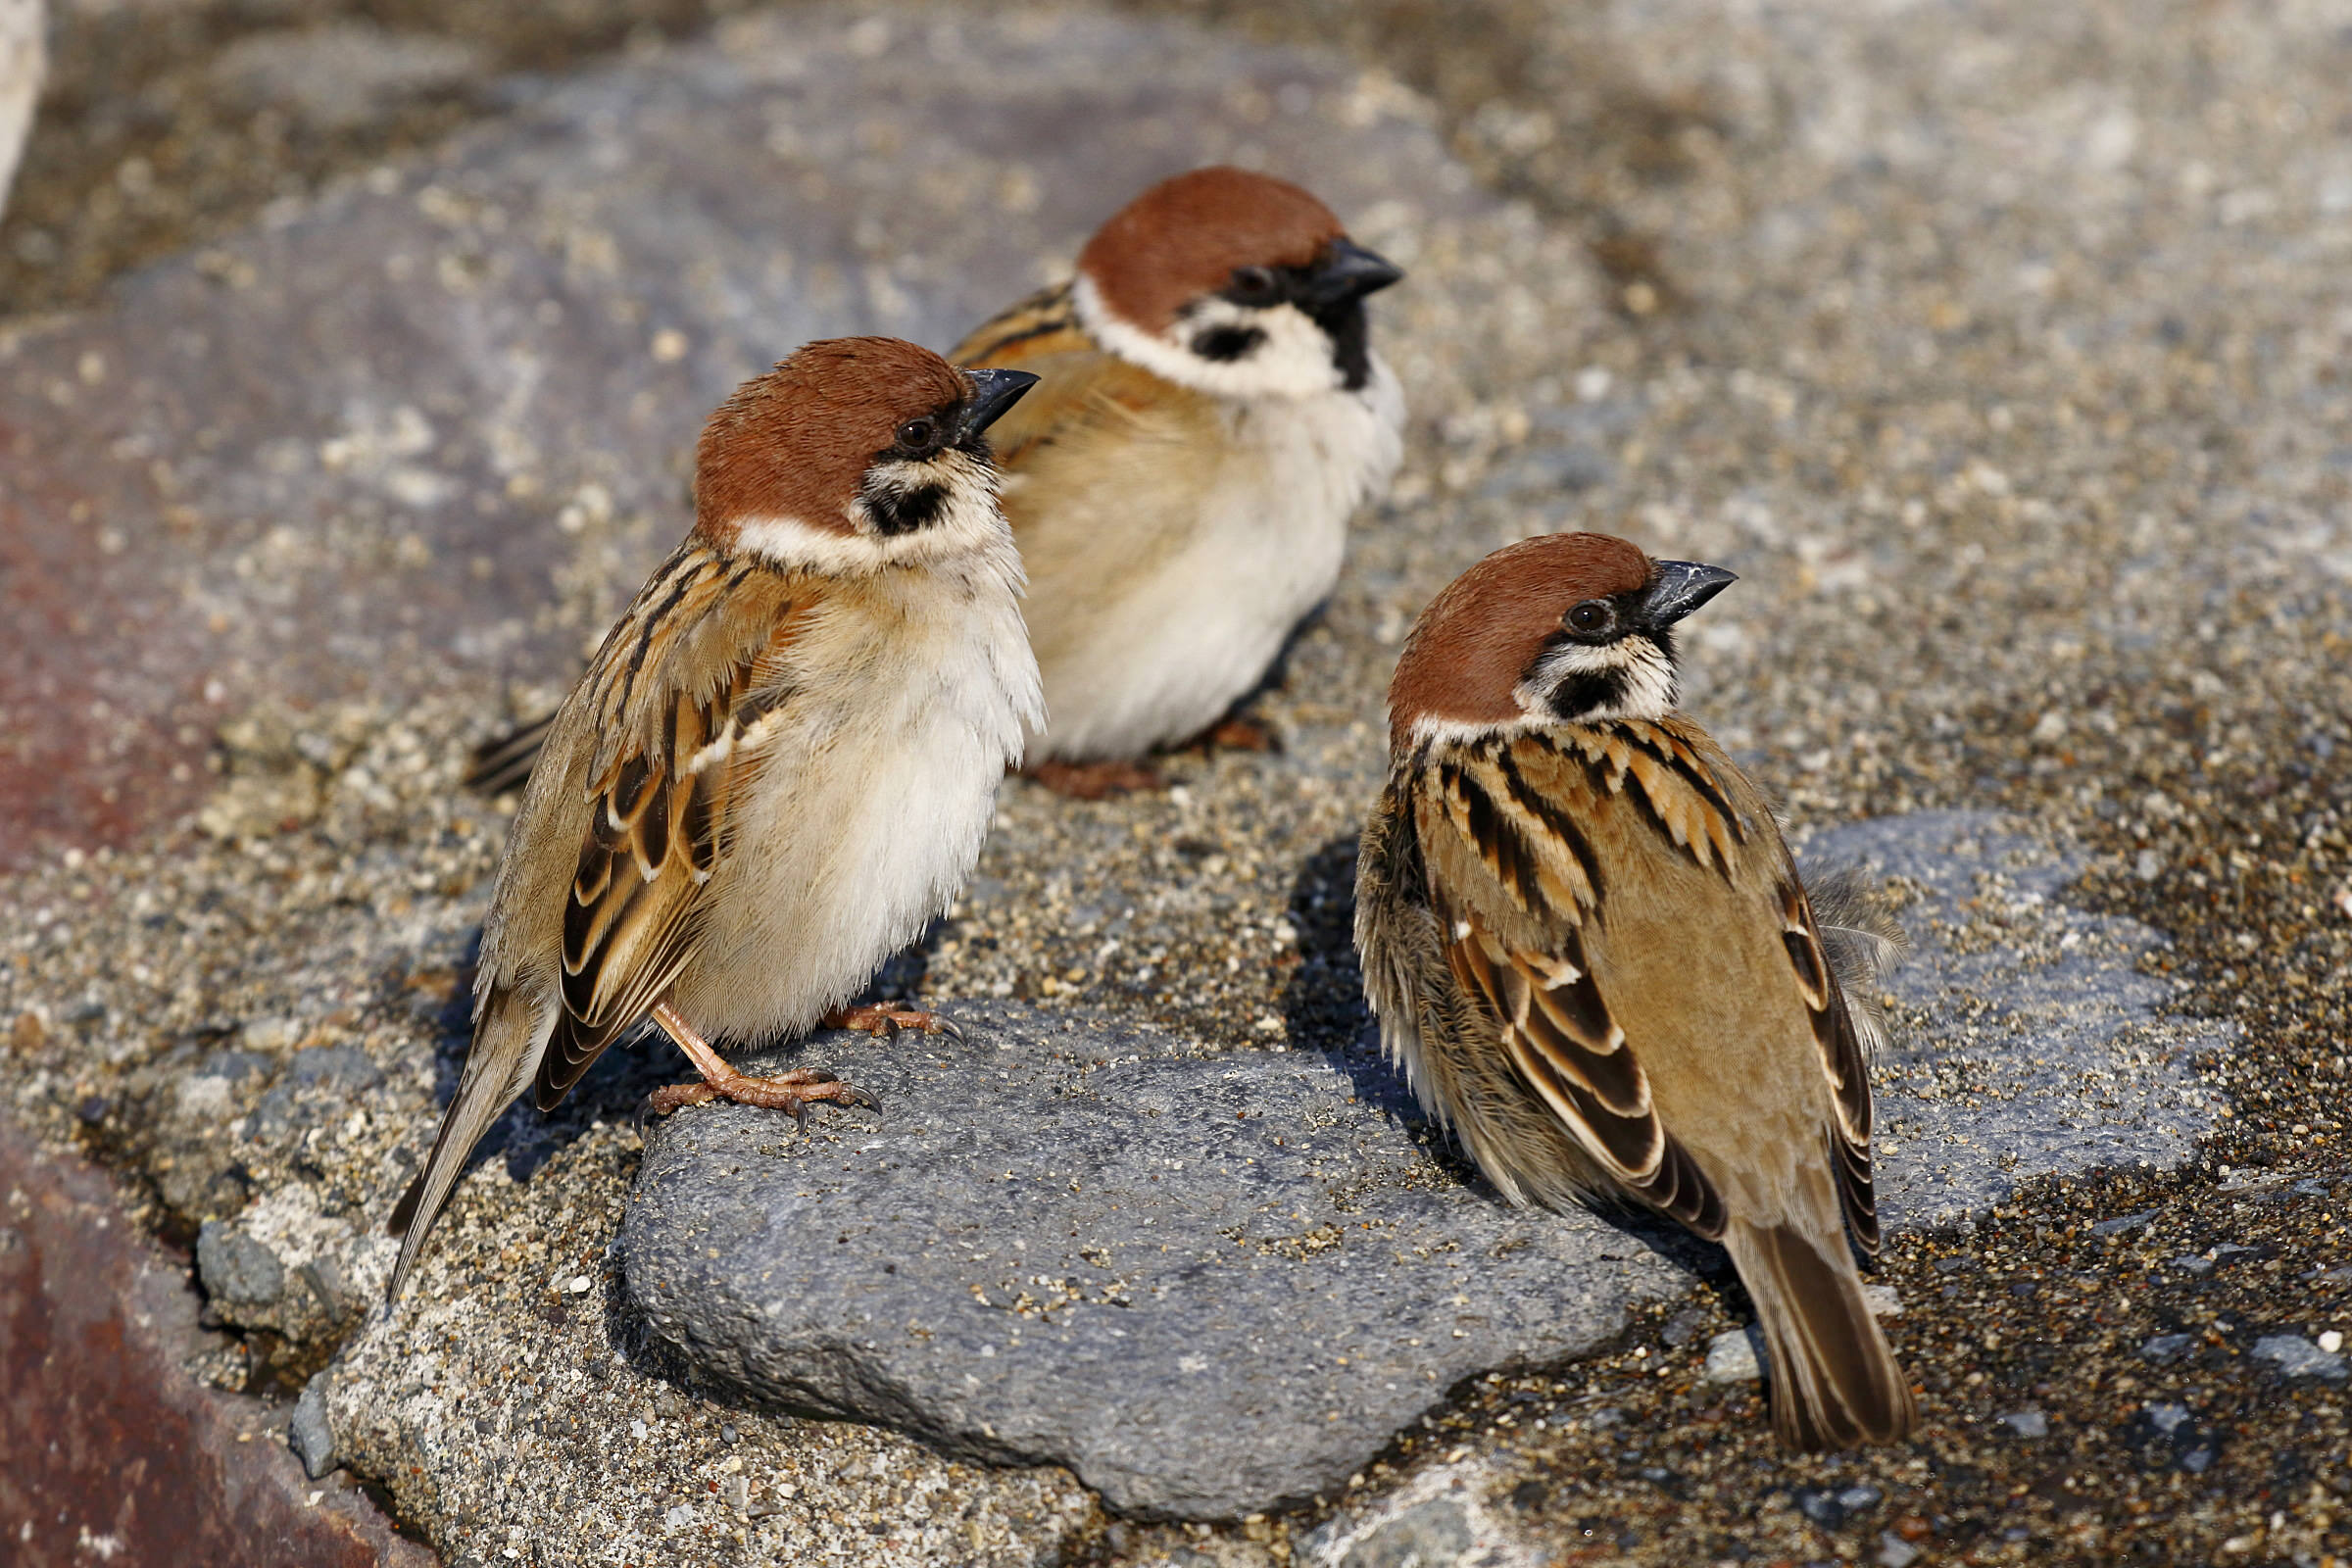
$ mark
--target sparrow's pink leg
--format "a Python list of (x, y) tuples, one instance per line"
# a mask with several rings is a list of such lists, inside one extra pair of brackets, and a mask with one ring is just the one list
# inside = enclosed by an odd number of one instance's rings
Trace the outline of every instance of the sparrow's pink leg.
[(826, 1101), (876, 1109), (874, 1099), (821, 1069), (800, 1068), (776, 1076), (757, 1077), (744, 1074), (725, 1061), (666, 1001), (656, 1004), (651, 1016), (688, 1056), (703, 1075), (705, 1082), (662, 1088), (650, 1096), (650, 1109), (657, 1115), (720, 1098), (764, 1108), (789, 1110), (805, 1124), (808, 1103)]
[(1074, 799), (1095, 801), (1134, 792), (1157, 791), (1165, 786), (1162, 776), (1148, 765), (1126, 761), (1105, 761), (1074, 763), (1046, 760), (1024, 770), (1039, 783), (1055, 794)]
[(927, 1034), (945, 1034), (959, 1041), (963, 1038), (961, 1029), (950, 1019), (938, 1014), (894, 1004), (871, 1004), (836, 1010), (820, 1020), (820, 1027), (857, 1030), (880, 1037), (895, 1035), (901, 1028), (911, 1028)]

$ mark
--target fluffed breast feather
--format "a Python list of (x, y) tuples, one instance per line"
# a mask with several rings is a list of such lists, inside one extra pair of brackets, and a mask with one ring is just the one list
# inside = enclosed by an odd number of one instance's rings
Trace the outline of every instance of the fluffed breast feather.
[[(1695, 1137), (1644, 1061), (1644, 1049), (1690, 1051), (1692, 1015), (1719, 1017), (1723, 1029), (1769, 1028), (1800, 1012), (1820, 1052), (1824, 1133), (1834, 1148), (1839, 1204), (1857, 1242), (1874, 1253), (1879, 1241), (1870, 1161), (1870, 1099), (1864, 1057), (1801, 887), (1761, 798), (1695, 724), (1672, 719), (1519, 730), (1468, 745), (1422, 746), (1398, 759), (1360, 851), (1358, 925), (1368, 998), (1427, 1106), (1452, 1119), (1492, 1176), (1547, 1201), (1546, 1173), (1585, 1166), (1584, 1197), (1629, 1190), (1706, 1237), (1722, 1233), (1725, 1200), (1670, 1124)], [(1516, 1085), (1482, 1080), (1481, 1053), (1425, 1049), (1424, 1036), (1464, 1039), (1498, 1034)], [(1529, 1090), (1575, 1138), (1573, 1151), (1544, 1138), (1524, 1101)]]
[[(496, 899), (519, 920), (561, 919), (560, 1009), (536, 1077), (538, 1104), (552, 1108), (611, 1043), (645, 1014), (692, 957), (703, 891), (726, 851), (732, 811), (766, 760), (763, 733), (794, 696), (787, 656), (793, 639), (822, 600), (823, 586), (752, 561), (726, 562), (692, 540), (658, 569), (597, 653), (580, 686), (557, 716), (514, 831), (578, 843), (567, 892)], [(502, 930), (486, 936), (482, 984), (505, 978), (505, 958), (557, 945)], [(528, 876), (535, 858), (517, 856), (508, 863)]]

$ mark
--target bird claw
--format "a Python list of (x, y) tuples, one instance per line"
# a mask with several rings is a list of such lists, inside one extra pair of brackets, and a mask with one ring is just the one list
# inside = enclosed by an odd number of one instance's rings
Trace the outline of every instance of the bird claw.
[(938, 1014), (898, 1004), (882, 1003), (844, 1008), (820, 1019), (821, 1026), (863, 1032), (879, 1039), (895, 1040), (902, 1029), (913, 1029), (925, 1034), (944, 1034), (960, 1043), (965, 1037), (961, 1029), (951, 1020)]

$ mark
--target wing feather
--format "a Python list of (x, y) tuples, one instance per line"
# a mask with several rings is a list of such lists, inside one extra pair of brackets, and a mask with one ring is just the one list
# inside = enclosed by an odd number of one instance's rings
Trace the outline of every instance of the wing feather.
[(771, 719), (791, 698), (776, 657), (795, 635), (807, 606), (780, 572), (750, 576), (690, 542), (656, 574), (590, 666), (586, 697), (596, 717), (596, 748), (585, 787), (590, 812), (563, 922), (559, 1015), (536, 1078), (536, 1099), (543, 1109), (558, 1103), (603, 1051), (639, 1022), (689, 963), (701, 915), (703, 892), (717, 861), (732, 804), (765, 754), (746, 729)]
[[(1575, 796), (1634, 776), (1632, 756), (1607, 756), (1598, 775), (1559, 768), (1560, 754), (1533, 741), (1461, 751), (1425, 770), (1419, 830), (1429, 857), (1446, 867), (1431, 884), (1432, 905), (1445, 935), (1446, 964), (1461, 991), (1481, 1003), (1520, 1077), (1565, 1125), (1583, 1149), (1616, 1184), (1707, 1237), (1720, 1236), (1725, 1218), (1723, 1200), (1656, 1113), (1648, 1079), (1586, 954), (1586, 928), (1599, 906), (1602, 878), (1591, 845), (1575, 826)], [(1486, 891), (1491, 897), (1446, 898), (1442, 889)]]
[(1877, 1257), (1881, 1230), (1876, 1217), (1872, 1152), (1873, 1105), (1866, 1053), (1818, 930), (1812, 906), (1801, 884), (1791, 873), (1778, 890), (1784, 940), (1805, 1004), (1835, 1110), (1835, 1125), (1828, 1130), (1841, 1209), (1864, 1254)]

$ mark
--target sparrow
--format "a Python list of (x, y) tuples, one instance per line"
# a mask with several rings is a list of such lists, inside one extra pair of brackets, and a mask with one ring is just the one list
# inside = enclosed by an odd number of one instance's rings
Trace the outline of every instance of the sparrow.
[(1296, 627), (1335, 587), (1351, 513), (1384, 491), (1400, 459), (1404, 403), (1396, 378), (1370, 349), (1365, 297), (1399, 280), (1401, 270), (1350, 240), (1329, 207), (1294, 183), (1235, 168), (1211, 166), (1153, 184), (1103, 223), (1080, 252), (1074, 277), (1019, 303), (971, 333), (952, 354), (959, 365), (1024, 369), (1044, 378), (1039, 393), (1005, 421), (998, 438), (1007, 475), (1004, 504), (1033, 582), (1028, 618), (1046, 688), (1050, 724), (1030, 737), (1032, 771), (1051, 786), (1086, 796), (1153, 782), (1138, 760), (1207, 731), (1262, 679)]
[(1039, 677), (1020, 615), (1021, 574), (985, 431), (1037, 381), (1019, 370), (960, 370), (927, 350), (882, 337), (812, 342), (734, 393), (708, 421), (697, 450), (696, 520), (683, 544), (653, 573), (554, 716), (512, 826), (480, 942), (471, 1051), (430, 1154), (390, 1221), (404, 1242), (389, 1289), (396, 1297), (478, 1137), (527, 1086), (552, 1109), (606, 1048), (649, 1017), (688, 1055), (704, 1081), (656, 1094), (656, 1111), (719, 1098), (805, 1114), (809, 1102), (871, 1103), (844, 1082), (809, 1068), (755, 1079), (730, 1066), (714, 1048), (797, 1035), (814, 1026), (945, 1028), (935, 1015), (888, 1005), (839, 1009), (949, 903), (978, 858), (1000, 782), (1043, 718)]
[(1409, 635), (1390, 688), (1390, 775), (1360, 840), (1355, 932), (1368, 997), (1387, 1049), (1431, 1115), (1453, 1130), (1491, 1182), (1512, 1202), (1639, 1201), (1726, 1248), (1755, 1305), (1774, 1369), (1772, 1424), (1785, 1445), (1806, 1450), (1898, 1441), (1915, 1425), (1914, 1396), (1863, 1297), (1854, 1250), (1874, 1259), (1879, 1243), (1871, 1161), (1872, 1102), (1864, 1048), (1811, 905), (1764, 797), (1696, 723), (1679, 712), (1673, 627), (1735, 579), (1719, 566), (1651, 559), (1621, 538), (1576, 532), (1529, 539), (1487, 556), (1432, 602)]
[[(1089, 798), (1157, 782), (1141, 759), (1207, 731), (1263, 678), (1296, 625), (1331, 592), (1340, 571), (1349, 514), (1384, 490), (1400, 458), (1403, 404), (1396, 378), (1370, 349), (1364, 297), (1400, 279), (1401, 270), (1349, 240), (1333, 212), (1301, 187), (1266, 175), (1219, 166), (1155, 183), (1111, 217), (1082, 248), (1074, 277), (1023, 300), (971, 333), (950, 356), (959, 365), (1032, 372), (1043, 382), (996, 430), (1004, 505), (1029, 572), (1028, 621), (1052, 717), (1028, 735), (1032, 773), (1053, 789)], [(477, 749), (467, 782), (494, 795), (526, 775), (540, 736), (532, 725)], [(1227, 737), (1250, 744), (1247, 725)]]

